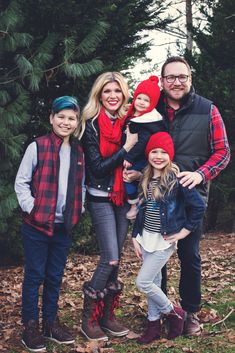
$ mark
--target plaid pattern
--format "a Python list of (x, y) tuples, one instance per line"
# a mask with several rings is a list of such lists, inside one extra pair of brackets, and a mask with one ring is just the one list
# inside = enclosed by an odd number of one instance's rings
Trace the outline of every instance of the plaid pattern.
[[(211, 116), (209, 128), (208, 138), (208, 142), (210, 147), (211, 153), (211, 157), (197, 170), (202, 176), (205, 182), (214, 179), (220, 172), (222, 170), (226, 167), (230, 160), (230, 150), (225, 128), (224, 123), (217, 107), (212, 104), (211, 111)], [(172, 122), (174, 118), (175, 110), (168, 106), (167, 109), (168, 119)]]
[[(38, 164), (35, 172), (32, 178), (31, 189), (35, 200), (35, 204), (33, 210), (30, 215), (24, 214), (24, 221), (39, 230), (50, 236), (54, 235), (53, 234), (57, 198), (59, 167), (59, 153), (62, 142), (61, 138), (52, 133), (51, 134), (40, 137), (36, 139), (38, 155)], [(67, 196), (64, 217), (64, 223), (67, 231), (70, 232), (72, 228), (78, 221), (80, 217), (82, 206), (82, 188), (83, 166), (83, 156), (82, 149), (77, 140), (71, 138), (70, 171), (69, 169)]]

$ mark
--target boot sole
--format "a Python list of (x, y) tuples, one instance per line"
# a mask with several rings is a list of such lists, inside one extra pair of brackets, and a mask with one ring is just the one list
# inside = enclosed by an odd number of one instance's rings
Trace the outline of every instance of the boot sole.
[(21, 341), (25, 348), (31, 352), (46, 352), (46, 347), (41, 348), (37, 349), (29, 348), (26, 344), (23, 339)]
[(80, 331), (88, 340), (93, 341), (102, 341), (100, 340), (104, 341), (108, 341), (108, 337), (106, 336), (101, 337), (97, 338), (92, 338), (88, 336), (85, 332), (85, 331), (82, 330), (82, 328), (80, 328)]
[(66, 344), (64, 345), (68, 344), (66, 345), (73, 344), (75, 341), (75, 339), (68, 341), (59, 341), (56, 339), (51, 337), (45, 336), (44, 336), (45, 338), (51, 341), (53, 341), (57, 343), (58, 344)]
[(102, 329), (109, 334), (116, 337), (121, 337), (127, 335), (129, 332), (129, 330), (124, 331), (120, 332), (116, 332), (112, 331), (107, 328), (101, 326)]

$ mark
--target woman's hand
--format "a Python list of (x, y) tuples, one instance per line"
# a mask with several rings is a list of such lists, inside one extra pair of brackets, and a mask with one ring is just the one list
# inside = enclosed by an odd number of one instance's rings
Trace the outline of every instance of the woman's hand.
[(172, 244), (178, 240), (184, 239), (184, 238), (190, 234), (190, 231), (185, 228), (182, 228), (180, 231), (180, 232), (174, 234), (169, 236), (164, 236), (164, 239), (170, 243), (171, 244)]
[(142, 260), (142, 253), (140, 244), (139, 244), (135, 238), (132, 238), (132, 241), (134, 246), (134, 250), (137, 257)]
[(138, 139), (138, 134), (134, 134), (130, 133), (129, 128), (129, 126), (127, 126), (126, 129), (126, 142), (123, 146), (123, 148), (127, 151), (125, 152), (129, 152), (132, 147), (137, 143)]

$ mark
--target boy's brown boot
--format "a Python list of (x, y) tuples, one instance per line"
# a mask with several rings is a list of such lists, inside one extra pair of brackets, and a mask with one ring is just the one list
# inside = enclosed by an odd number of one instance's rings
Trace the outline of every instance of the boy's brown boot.
[(104, 303), (103, 314), (102, 318), (100, 322), (101, 326), (101, 328), (111, 335), (114, 336), (120, 337), (125, 335), (130, 331), (118, 321), (115, 315), (115, 309), (118, 308), (120, 295), (122, 291), (123, 286), (120, 282), (116, 281), (117, 282), (111, 282), (107, 287), (107, 294), (104, 298), (103, 303)]
[(142, 344), (146, 344), (150, 343), (155, 340), (160, 338), (161, 334), (161, 326), (160, 319), (154, 321), (150, 321), (148, 320), (147, 324), (147, 328), (143, 335), (138, 338), (137, 341), (138, 343)]
[(184, 325), (184, 323), (186, 316), (186, 312), (180, 307), (178, 307), (174, 305), (173, 308), (173, 310), (168, 314), (166, 314), (166, 318), (169, 325), (169, 330), (167, 338), (170, 339), (174, 339), (182, 334)]
[(75, 342), (74, 338), (71, 334), (66, 326), (61, 324), (59, 321), (58, 317), (52, 322), (44, 321), (43, 324), (43, 331), (44, 337), (50, 340), (54, 341), (59, 344), (71, 344)]
[(32, 319), (25, 324), (25, 328), (23, 333), (22, 340), (21, 340), (23, 344), (29, 351), (34, 352), (45, 352), (46, 350), (45, 340), (42, 334), (40, 333), (39, 328), (38, 322)]
[(103, 331), (100, 326), (99, 322), (102, 316), (103, 300), (106, 294), (106, 291), (97, 291), (90, 286), (89, 282), (85, 282), (83, 288), (84, 296), (84, 300), (82, 318), (81, 332), (87, 339), (92, 340), (100, 340), (107, 341), (108, 339), (107, 335)]

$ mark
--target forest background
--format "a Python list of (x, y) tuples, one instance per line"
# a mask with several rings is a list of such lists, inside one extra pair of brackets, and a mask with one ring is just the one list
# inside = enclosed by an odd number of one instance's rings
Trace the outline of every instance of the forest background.
[[(235, 121), (234, 117), (235, 97), (235, 0), (180, 0), (176, 1), (166, 0), (115, 0), (111, 1), (41, 0), (1, 0), (0, 5), (0, 156), (0, 266), (16, 263), (21, 259), (22, 253), (20, 236), (21, 215), (14, 191), (14, 179), (25, 149), (35, 136), (40, 136), (49, 130), (49, 107), (54, 98), (65, 94), (77, 96), (82, 108), (85, 104), (90, 89), (96, 77), (104, 71), (122, 71), (126, 77), (132, 90), (136, 83), (133, 71), (137, 61), (148, 62), (147, 52), (153, 45), (150, 33), (166, 33), (171, 34), (179, 55), (185, 55), (193, 70), (193, 83), (198, 93), (212, 100), (219, 108), (225, 123), (232, 151), (232, 158), (228, 167), (212, 182), (208, 209), (205, 219), (205, 232), (221, 231), (225, 233), (235, 232), (235, 163), (233, 158), (235, 145)], [(91, 239), (92, 229), (89, 216), (86, 212), (82, 221), (75, 230), (73, 248), (81, 252), (91, 250), (93, 246)], [(161, 68), (156, 66), (159, 61), (157, 56), (155, 61), (142, 75), (154, 74)], [(171, 13), (172, 5), (175, 9), (177, 4), (186, 9)]]

